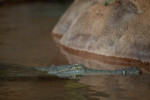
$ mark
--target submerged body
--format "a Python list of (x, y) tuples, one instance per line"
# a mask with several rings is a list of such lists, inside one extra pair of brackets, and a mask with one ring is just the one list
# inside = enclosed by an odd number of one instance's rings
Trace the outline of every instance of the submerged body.
[(140, 69), (136, 67), (132, 67), (119, 70), (105, 70), (91, 69), (86, 67), (82, 64), (80, 63), (76, 63), (78, 64), (69, 65), (57, 66), (51, 65), (51, 67), (47, 68), (49, 67), (40, 67), (36, 68), (36, 69), (48, 72), (48, 74), (50, 74), (55, 75), (60, 77), (73, 79), (78, 78), (81, 76), (89, 74), (112, 74), (127, 75), (136, 75), (136, 76), (141, 74), (141, 70)]

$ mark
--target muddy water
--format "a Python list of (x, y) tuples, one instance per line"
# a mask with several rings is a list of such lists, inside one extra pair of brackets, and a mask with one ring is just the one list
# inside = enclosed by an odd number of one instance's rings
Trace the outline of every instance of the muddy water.
[(60, 16), (68, 6), (68, 4), (62, 4), (40, 3), (35, 3), (33, 4), (28, 4), (14, 5), (4, 6), (0, 7), (0, 69), (0, 100), (150, 100), (150, 77), (149, 70), (144, 70), (150, 68), (149, 66), (145, 66), (148, 68), (143, 69), (143, 74), (138, 77), (133, 77), (118, 75), (100, 75), (84, 76), (77, 80), (64, 79), (49, 75), (45, 73), (35, 70), (34, 67), (39, 66), (50, 66), (51, 64), (60, 65), (79, 62), (79, 61), (83, 63), (88, 67), (94, 68), (109, 69), (118, 69), (126, 66), (108, 64), (94, 59), (83, 58), (70, 54), (59, 48), (59, 47), (54, 41), (50, 33), (52, 29), (58, 20)]

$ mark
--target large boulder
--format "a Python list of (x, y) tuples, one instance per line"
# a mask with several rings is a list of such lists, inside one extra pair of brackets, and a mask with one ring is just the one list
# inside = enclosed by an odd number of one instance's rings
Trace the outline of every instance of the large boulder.
[(89, 8), (91, 7), (91, 2), (87, 2), (87, 0), (75, 0), (74, 2), (68, 9), (60, 19), (56, 26), (53, 30), (52, 33), (56, 36), (62, 37), (65, 33), (67, 33), (68, 30), (72, 24), (73, 23), (77, 22), (76, 21), (82, 14), (83, 13)]
[(107, 6), (105, 6), (105, 4), (106, 0), (76, 0), (73, 4), (67, 11), (60, 20), (59, 22), (54, 29), (53, 33), (58, 34), (62, 34), (63, 37), (61, 38), (60, 43), (65, 46), (76, 50), (85, 51), (97, 54), (108, 56), (112, 56), (117, 57), (134, 59), (139, 60), (145, 62), (150, 62), (150, 0), (119, 0)]

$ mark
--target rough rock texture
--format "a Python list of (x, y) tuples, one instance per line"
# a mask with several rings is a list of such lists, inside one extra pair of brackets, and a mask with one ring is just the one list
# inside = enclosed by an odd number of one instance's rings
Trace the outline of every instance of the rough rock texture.
[(64, 46), (78, 50), (92, 52), (90, 53), (102, 54), (100, 55), (110, 56), (126, 58), (130, 58), (143, 61), (144, 62), (150, 62), (150, 0), (117, 0), (119, 1), (111, 4), (112, 5), (105, 6), (105, 4), (106, 0), (76, 0), (73, 4), (67, 11), (56, 26), (53, 31), (53, 33), (58, 34), (64, 34), (60, 42)]
[(59, 35), (64, 35), (68, 30), (72, 24), (73, 23), (77, 22), (76, 21), (82, 14), (83, 13), (91, 6), (91, 2), (87, 2), (87, 0), (75, 0), (74, 2), (68, 9), (61, 18), (57, 24), (55, 28), (54, 26), (53, 32), (54, 34)]

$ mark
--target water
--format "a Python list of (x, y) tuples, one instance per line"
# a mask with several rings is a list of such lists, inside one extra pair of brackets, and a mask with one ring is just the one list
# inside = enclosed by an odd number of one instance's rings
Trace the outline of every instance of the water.
[(70, 64), (75, 63), (80, 61), (88, 67), (94, 68), (109, 69), (117, 69), (124, 68), (125, 66), (110, 64), (93, 59), (84, 58), (70, 54), (66, 52), (55, 43), (50, 33), (52, 29), (57, 22), (60, 16), (65, 10), (69, 4), (45, 3), (34, 3), (30, 4), (25, 4), (4, 6), (0, 7), (0, 70), (0, 100), (150, 100), (150, 80), (149, 65), (143, 65), (147, 68), (142, 67), (143, 73), (140, 77), (133, 77), (117, 75), (100, 75), (84, 76), (77, 80), (64, 79), (49, 75), (40, 71), (36, 71), (34, 67), (45, 66), (49, 66), (52, 64), (59, 65)]

